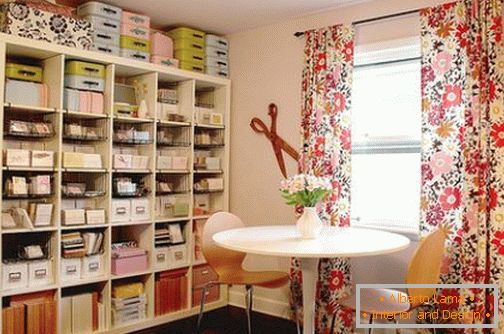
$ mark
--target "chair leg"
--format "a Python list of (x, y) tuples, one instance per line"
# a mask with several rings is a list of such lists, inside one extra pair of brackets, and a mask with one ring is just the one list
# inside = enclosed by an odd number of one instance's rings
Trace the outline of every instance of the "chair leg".
[(206, 298), (206, 294), (208, 287), (208, 285), (205, 285), (202, 289), (201, 298), (199, 316), (198, 314), (196, 329), (195, 333), (198, 334), (200, 333), (201, 328), (201, 324), (204, 312), (204, 306)]
[(335, 322), (336, 314), (337, 313), (333, 314), (330, 327), (330, 334), (334, 334), (334, 328)]
[(295, 309), (296, 324), (297, 334), (301, 334), (300, 317), (300, 313), (298, 308), (296, 304)]
[[(399, 325), (399, 324), (398, 320), (394, 318), (393, 322), (395, 323), (393, 324)], [(396, 328), (396, 334), (401, 334), (401, 332), (399, 328)]]
[[(369, 324), (372, 325), (373, 323), (373, 318), (372, 314), (369, 314)], [(373, 328), (369, 328), (368, 330), (368, 334), (372, 334), (373, 330)]]
[(253, 299), (253, 289), (252, 285), (246, 285), (246, 305), (247, 325), (247, 332), (248, 334), (252, 334), (251, 321), (251, 315)]

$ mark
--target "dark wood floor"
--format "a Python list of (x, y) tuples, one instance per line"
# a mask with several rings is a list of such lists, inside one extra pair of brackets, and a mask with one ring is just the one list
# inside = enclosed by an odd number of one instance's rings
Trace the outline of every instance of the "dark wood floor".
[[(246, 316), (244, 310), (233, 306), (229, 306), (206, 313), (203, 319), (202, 328), (202, 334), (246, 334)], [(294, 323), (286, 320), (254, 312), (252, 316), (252, 325), (254, 334), (296, 334), (296, 328)], [(196, 317), (192, 317), (175, 322), (135, 333), (136, 334), (189, 334), (194, 333), (194, 327), (196, 323)]]

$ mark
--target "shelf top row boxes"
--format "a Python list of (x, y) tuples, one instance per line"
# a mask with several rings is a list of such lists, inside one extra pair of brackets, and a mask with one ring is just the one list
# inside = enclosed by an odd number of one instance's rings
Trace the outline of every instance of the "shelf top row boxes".
[(7, 63), (5, 70), (6, 81), (5, 94), (5, 102), (15, 104), (32, 106), (37, 107), (47, 107), (48, 101), (48, 86), (43, 82), (43, 68), (39, 66), (35, 66), (16, 63)]
[(180, 65), (178, 59), (173, 58), (173, 40), (169, 36), (162, 32), (152, 32), (150, 36), (151, 63), (168, 66), (177, 67)]
[(168, 36), (172, 37), (174, 44), (175, 58), (179, 60), (179, 64), (180, 68), (197, 72), (204, 73), (205, 71), (205, 33), (201, 31), (185, 27), (179, 27), (168, 32)]
[(228, 51), (229, 45), (228, 41), (224, 38), (216, 35), (207, 34), (205, 38), (206, 46), (206, 60), (205, 64), (206, 68), (206, 73), (212, 75), (217, 76), (228, 77), (229, 71), (229, 66)]
[[(0, 5), (0, 16), (2, 16), (0, 27), (0, 31), (9, 34), (16, 35), (22, 37), (28, 37), (32, 39), (66, 46), (71, 45), (78, 49), (89, 50), (93, 42), (93, 27), (91, 23), (83, 20), (73, 18), (70, 11), (64, 15), (50, 12), (38, 7), (38, 2), (29, 2), (26, 4), (18, 2), (11, 2)], [(31, 31), (27, 31), (26, 22), (31, 22), (31, 26), (38, 28), (35, 34)], [(54, 26), (55, 22), (59, 28), (65, 25), (66, 29), (58, 29)], [(63, 6), (58, 6), (60, 10)], [(23, 16), (18, 14), (23, 12)], [(39, 2), (43, 5), (46, 3)]]
[(122, 9), (118, 7), (94, 1), (93, 1), (80, 5), (77, 9), (77, 14), (93, 24), (94, 29), (93, 36), (93, 40), (94, 42), (91, 49), (97, 51), (115, 55), (119, 55), (120, 33), (120, 22), (122, 15)]

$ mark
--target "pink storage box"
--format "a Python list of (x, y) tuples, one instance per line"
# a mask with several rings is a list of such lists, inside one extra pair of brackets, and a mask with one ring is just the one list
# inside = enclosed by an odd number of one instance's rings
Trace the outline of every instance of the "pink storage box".
[(166, 57), (173, 58), (173, 43), (172, 39), (168, 36), (162, 33), (158, 32), (153, 32), (150, 36), (150, 51), (151, 55), (163, 56)]
[(79, 112), (85, 112), (102, 114), (104, 111), (104, 106), (103, 95), (102, 93), (87, 91), (79, 91)]
[(123, 9), (121, 22), (124, 24), (128, 24), (137, 26), (139, 27), (150, 28), (150, 17), (143, 15), (126, 11), (125, 12)]
[(162, 65), (166, 66), (177, 67), (178, 69), (179, 65), (179, 60), (174, 58), (167, 57), (155, 55), (152, 55), (150, 58), (150, 62), (154, 64)]
[(127, 248), (117, 249), (112, 251), (112, 263), (111, 270), (112, 274), (117, 275), (121, 275), (131, 273), (146, 271), (148, 267), (147, 251), (143, 249), (139, 248), (135, 248)]
[(125, 23), (121, 24), (121, 35), (126, 36), (135, 37), (133, 38), (149, 39), (150, 30), (149, 28), (141, 27), (129, 24), (123, 24)]

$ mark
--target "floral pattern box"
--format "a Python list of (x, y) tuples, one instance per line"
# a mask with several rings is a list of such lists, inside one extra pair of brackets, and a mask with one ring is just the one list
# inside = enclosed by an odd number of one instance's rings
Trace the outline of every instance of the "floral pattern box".
[(87, 50), (93, 43), (93, 27), (91, 23), (87, 21), (71, 17), (45, 11), (32, 7), (20, 2), (11, 2), (0, 5), (0, 31), (6, 33), (28, 38)]

